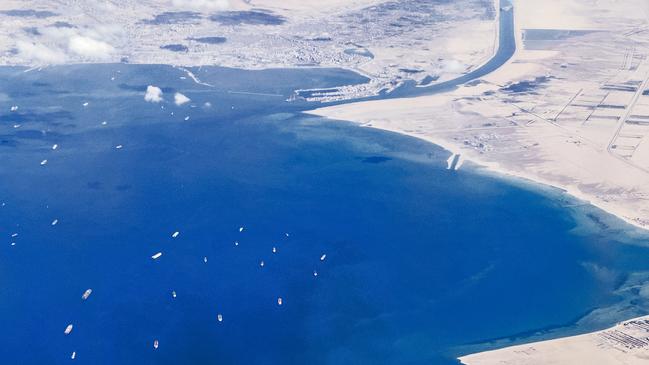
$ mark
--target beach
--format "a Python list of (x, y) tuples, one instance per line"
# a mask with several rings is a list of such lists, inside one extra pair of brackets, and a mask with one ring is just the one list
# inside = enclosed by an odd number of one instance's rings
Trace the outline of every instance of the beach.
[[(420, 138), (436, 144), (503, 175), (518, 177), (559, 188), (636, 226), (646, 228), (649, 223), (649, 157), (645, 152), (647, 131), (633, 123), (632, 116), (641, 118), (648, 102), (641, 86), (649, 69), (645, 63), (639, 62), (621, 70), (615, 62), (624, 50), (624, 42), (632, 43), (638, 40), (622, 35), (637, 26), (633, 19), (626, 21), (622, 12), (582, 19), (572, 24), (570, 14), (577, 18), (580, 7), (574, 7), (562, 24), (550, 13), (540, 12), (541, 16), (530, 16), (535, 12), (534, 5), (518, 1), (514, 9), (517, 39), (517, 49), (513, 58), (500, 68), (481, 79), (448, 92), (416, 97), (363, 102), (319, 108), (309, 113), (333, 119), (353, 121), (363, 126), (387, 130)], [(555, 41), (544, 49), (524, 45), (522, 35), (529, 31), (528, 24), (535, 27), (556, 28), (560, 34), (564, 28), (582, 24), (589, 29), (589, 34)], [(627, 136), (634, 139), (633, 144), (619, 146)], [(637, 86), (628, 90), (617, 85), (631, 84)]]
[(605, 330), (578, 336), (516, 346), (500, 350), (491, 351), (460, 357), (461, 363), (469, 365), (525, 365), (548, 364), (574, 364), (607, 365), (615, 364), (638, 365), (645, 364), (649, 359), (649, 352), (647, 348), (646, 336), (649, 331), (649, 317), (645, 316), (622, 322)]

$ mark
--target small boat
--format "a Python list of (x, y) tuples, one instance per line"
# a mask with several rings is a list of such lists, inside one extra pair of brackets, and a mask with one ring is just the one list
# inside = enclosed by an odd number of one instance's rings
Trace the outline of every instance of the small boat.
[(18, 235), (18, 233), (14, 233), (10, 236), (13, 237), (17, 237)]
[(156, 260), (160, 257), (162, 256), (162, 252), (159, 252), (151, 256), (152, 259)]
[(88, 102), (84, 102), (82, 105), (85, 107), (86, 107), (90, 104)]
[(177, 295), (175, 291), (172, 291), (172, 297), (175, 298), (177, 297)]
[(123, 147), (123, 145), (119, 144), (121, 145), (118, 145), (114, 148), (118, 149), (122, 149)]
[(218, 322), (222, 322), (223, 321), (223, 317), (222, 314), (218, 314), (217, 317)]
[(58, 219), (54, 219), (51, 223), (52, 226), (54, 226), (58, 224)]
[(324, 261), (325, 260), (327, 255), (326, 254), (322, 254), (320, 258), (320, 261)]
[(316, 272), (314, 269), (313, 274), (313, 276), (316, 277), (318, 276), (317, 270)]
[(58, 148), (58, 144), (54, 144), (52, 147), (52, 150), (56, 150)]
[(153, 345), (154, 349), (158, 349), (159, 345), (159, 343), (157, 339), (155, 339)]
[(272, 250), (273, 253), (277, 253), (277, 248), (275, 247), (273, 247)]
[(235, 246), (238, 246), (239, 244), (238, 240), (237, 242), (236, 240), (234, 243)]
[(92, 289), (88, 289), (83, 293), (82, 298), (82, 300), (87, 300), (91, 294), (92, 293)]
[(278, 305), (281, 306), (283, 304), (283, 300), (280, 296), (277, 300)]
[(71, 359), (74, 360), (76, 357), (76, 351), (73, 351), (71, 355)]
[(203, 259), (204, 263), (207, 263), (208, 262), (208, 258), (205, 256)]
[(260, 263), (260, 267), (264, 267), (265, 266), (265, 262), (262, 260)]
[(179, 231), (175, 231), (172, 235), (172, 238), (176, 238), (178, 237), (180, 232)]
[(240, 227), (239, 230), (239, 232), (243, 232), (244, 231), (244, 227)]
[(65, 328), (64, 333), (65, 335), (69, 335), (72, 332), (73, 326), (74, 325), (70, 324)]
[(47, 161), (49, 160), (45, 159), (41, 161), (40, 165), (42, 165), (42, 166), (47, 164), (49, 162)]
[(17, 111), (19, 107), (17, 106), (12, 106), (10, 109), (11, 112), (13, 112)]

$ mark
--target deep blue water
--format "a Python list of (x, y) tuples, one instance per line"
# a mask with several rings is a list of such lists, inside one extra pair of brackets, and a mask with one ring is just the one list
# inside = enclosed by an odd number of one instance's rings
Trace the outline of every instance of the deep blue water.
[[(597, 212), (589, 218), (605, 228), (578, 231), (577, 219), (566, 206), (575, 203), (558, 192), (543, 192), (485, 175), (470, 166), (459, 171), (445, 170), (448, 153), (433, 145), (409, 138), (299, 114), (310, 105), (283, 101), (297, 88), (328, 87), (365, 81), (361, 76), (337, 70), (296, 70), (242, 71), (212, 68), (193, 71), (213, 87), (194, 84), (181, 70), (163, 66), (98, 65), (58, 67), (24, 73), (22, 69), (0, 68), (0, 202), (0, 283), (1, 363), (6, 364), (64, 364), (75, 350), (78, 364), (451, 364), (461, 345), (516, 335), (555, 325), (569, 325), (594, 308), (605, 307), (620, 301), (614, 292), (630, 273), (649, 269), (649, 249), (617, 241), (640, 241), (602, 223)], [(160, 104), (145, 103), (142, 96), (148, 83), (162, 87), (166, 101)], [(177, 90), (193, 100), (180, 108), (171, 103)], [(87, 302), (80, 297), (88, 287), (94, 290)], [(62, 333), (69, 322), (75, 325), (70, 336)], [(150, 256), (161, 250), (163, 256), (154, 262)]]

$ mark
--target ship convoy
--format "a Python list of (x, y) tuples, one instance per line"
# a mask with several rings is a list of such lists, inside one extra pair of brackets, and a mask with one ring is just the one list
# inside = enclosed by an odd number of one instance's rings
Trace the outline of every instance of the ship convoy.
[[(88, 300), (94, 290), (90, 288), (85, 290), (81, 297), (82, 301)], [(64, 330), (64, 335), (69, 336), (72, 332), (74, 328), (74, 323), (69, 323)], [(151, 260), (158, 261), (163, 256), (163, 252), (157, 252), (151, 256)], [(217, 323), (223, 323), (224, 318), (222, 313), (217, 313), (216, 317)], [(157, 350), (160, 345), (159, 339), (155, 338), (153, 341), (153, 349)], [(282, 306), (285, 304), (283, 297), (279, 296), (276, 300), (278, 306)], [(176, 231), (171, 234), (171, 238), (175, 239), (179, 237), (181, 231)], [(323, 263), (327, 257), (327, 253), (322, 253), (318, 260)], [(69, 358), (73, 360), (77, 358), (77, 351), (72, 351)], [(171, 296), (174, 301), (177, 297), (177, 293), (175, 290), (171, 290)], [(278, 250), (276, 246), (272, 246), (272, 254), (277, 254)], [(241, 233), (246, 229), (243, 227), (238, 228), (238, 232)], [(203, 260), (205, 264), (209, 263), (207, 257), (204, 257)], [(317, 278), (318, 274), (316, 270), (313, 271), (313, 276)], [(234, 247), (239, 246), (239, 241), (234, 241)], [(260, 264), (260, 268), (265, 267), (263, 259)], [(290, 237), (289, 233), (285, 233), (286, 238)], [(18, 233), (14, 233), (13, 237), (17, 237)]]

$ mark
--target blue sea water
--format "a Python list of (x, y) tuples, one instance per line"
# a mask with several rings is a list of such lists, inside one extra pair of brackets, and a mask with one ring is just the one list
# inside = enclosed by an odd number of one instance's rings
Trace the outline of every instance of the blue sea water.
[[(300, 114), (314, 105), (285, 102), (294, 89), (333, 86), (366, 81), (353, 73), (337, 70), (283, 70), (245, 71), (214, 68), (192, 69), (209, 86), (196, 84), (181, 70), (165, 66), (79, 65), (24, 72), (15, 68), (0, 69), (0, 174), (0, 300), (0, 357), (2, 364), (65, 364), (74, 350), (81, 364), (455, 364), (459, 346), (515, 336), (551, 326), (570, 325), (586, 313), (621, 301), (616, 291), (632, 273), (649, 269), (649, 251), (641, 241), (603, 223), (601, 212), (576, 213), (570, 206), (576, 203), (557, 192), (545, 192), (483, 174), (475, 166), (456, 171), (445, 170), (448, 153), (424, 141)], [(163, 88), (165, 103), (145, 103), (142, 96), (148, 83)], [(173, 105), (173, 92), (181, 92), (193, 100), (189, 105)], [(602, 226), (581, 231), (578, 214)], [(94, 291), (85, 302), (80, 296), (89, 287)], [(75, 325), (70, 336), (63, 333), (69, 323)], [(157, 261), (150, 258), (157, 252), (164, 252)]]

